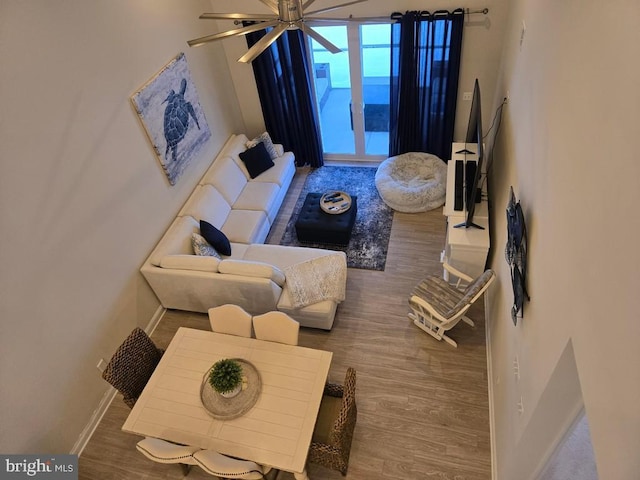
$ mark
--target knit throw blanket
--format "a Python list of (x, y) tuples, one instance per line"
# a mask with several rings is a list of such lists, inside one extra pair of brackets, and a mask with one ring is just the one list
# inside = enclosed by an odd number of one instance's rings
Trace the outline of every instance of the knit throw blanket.
[(290, 291), (294, 308), (299, 308), (326, 300), (340, 302), (345, 299), (345, 291), (347, 270), (346, 255), (342, 252), (327, 255), (293, 265), (285, 269), (286, 283)]

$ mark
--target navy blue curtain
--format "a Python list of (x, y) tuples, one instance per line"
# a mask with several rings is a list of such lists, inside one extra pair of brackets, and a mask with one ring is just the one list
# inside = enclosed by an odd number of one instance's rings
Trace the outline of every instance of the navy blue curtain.
[(390, 17), (397, 22), (392, 24), (391, 41), (390, 135), (389, 156), (413, 151), (433, 153), (443, 159), (449, 157), (454, 130), (464, 17), (462, 8), (452, 12), (438, 11), (433, 13), (418, 11), (408, 11), (404, 14), (395, 13)]
[[(313, 100), (310, 75), (304, 38), (301, 30), (290, 30), (283, 35), (252, 62), (266, 128), (273, 140), (294, 153), (297, 166), (309, 165), (315, 169), (324, 164), (315, 104)], [(264, 29), (247, 35), (248, 47), (252, 46), (267, 33)]]

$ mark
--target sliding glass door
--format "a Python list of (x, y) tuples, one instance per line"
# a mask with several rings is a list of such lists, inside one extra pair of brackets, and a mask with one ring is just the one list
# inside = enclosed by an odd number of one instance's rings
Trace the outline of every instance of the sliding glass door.
[(333, 55), (314, 40), (310, 40), (310, 53), (322, 138), (323, 151), (327, 159), (360, 159), (367, 160), (384, 158), (388, 155), (389, 130), (390, 24), (375, 24), (360, 25), (350, 22), (348, 25), (313, 27), (320, 33), (344, 51)]

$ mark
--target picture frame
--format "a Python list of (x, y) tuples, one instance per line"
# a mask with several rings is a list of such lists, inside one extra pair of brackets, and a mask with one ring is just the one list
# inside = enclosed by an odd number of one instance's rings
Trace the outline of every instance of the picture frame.
[(198, 93), (192, 78), (184, 53), (180, 53), (131, 96), (131, 101), (140, 119), (157, 157), (171, 185), (175, 185), (177, 181), (191, 162), (196, 158), (211, 137), (211, 132), (200, 103)]

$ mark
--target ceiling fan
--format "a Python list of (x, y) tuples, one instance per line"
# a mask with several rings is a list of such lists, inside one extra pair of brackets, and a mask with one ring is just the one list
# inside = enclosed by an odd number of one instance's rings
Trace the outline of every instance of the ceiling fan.
[(235, 20), (237, 24), (243, 21), (258, 22), (251, 25), (187, 41), (189, 46), (193, 47), (232, 36), (239, 36), (265, 29), (272, 28), (269, 32), (251, 47), (238, 61), (245, 63), (251, 62), (281, 36), (287, 30), (299, 29), (332, 53), (338, 53), (343, 51), (312, 28), (314, 26), (335, 24), (336, 22), (353, 21), (351, 17), (343, 19), (316, 17), (315, 15), (363, 2), (368, 0), (354, 0), (330, 7), (308, 12), (306, 10), (316, 0), (259, 0), (271, 10), (273, 14), (212, 13), (204, 13), (198, 18), (202, 19)]

